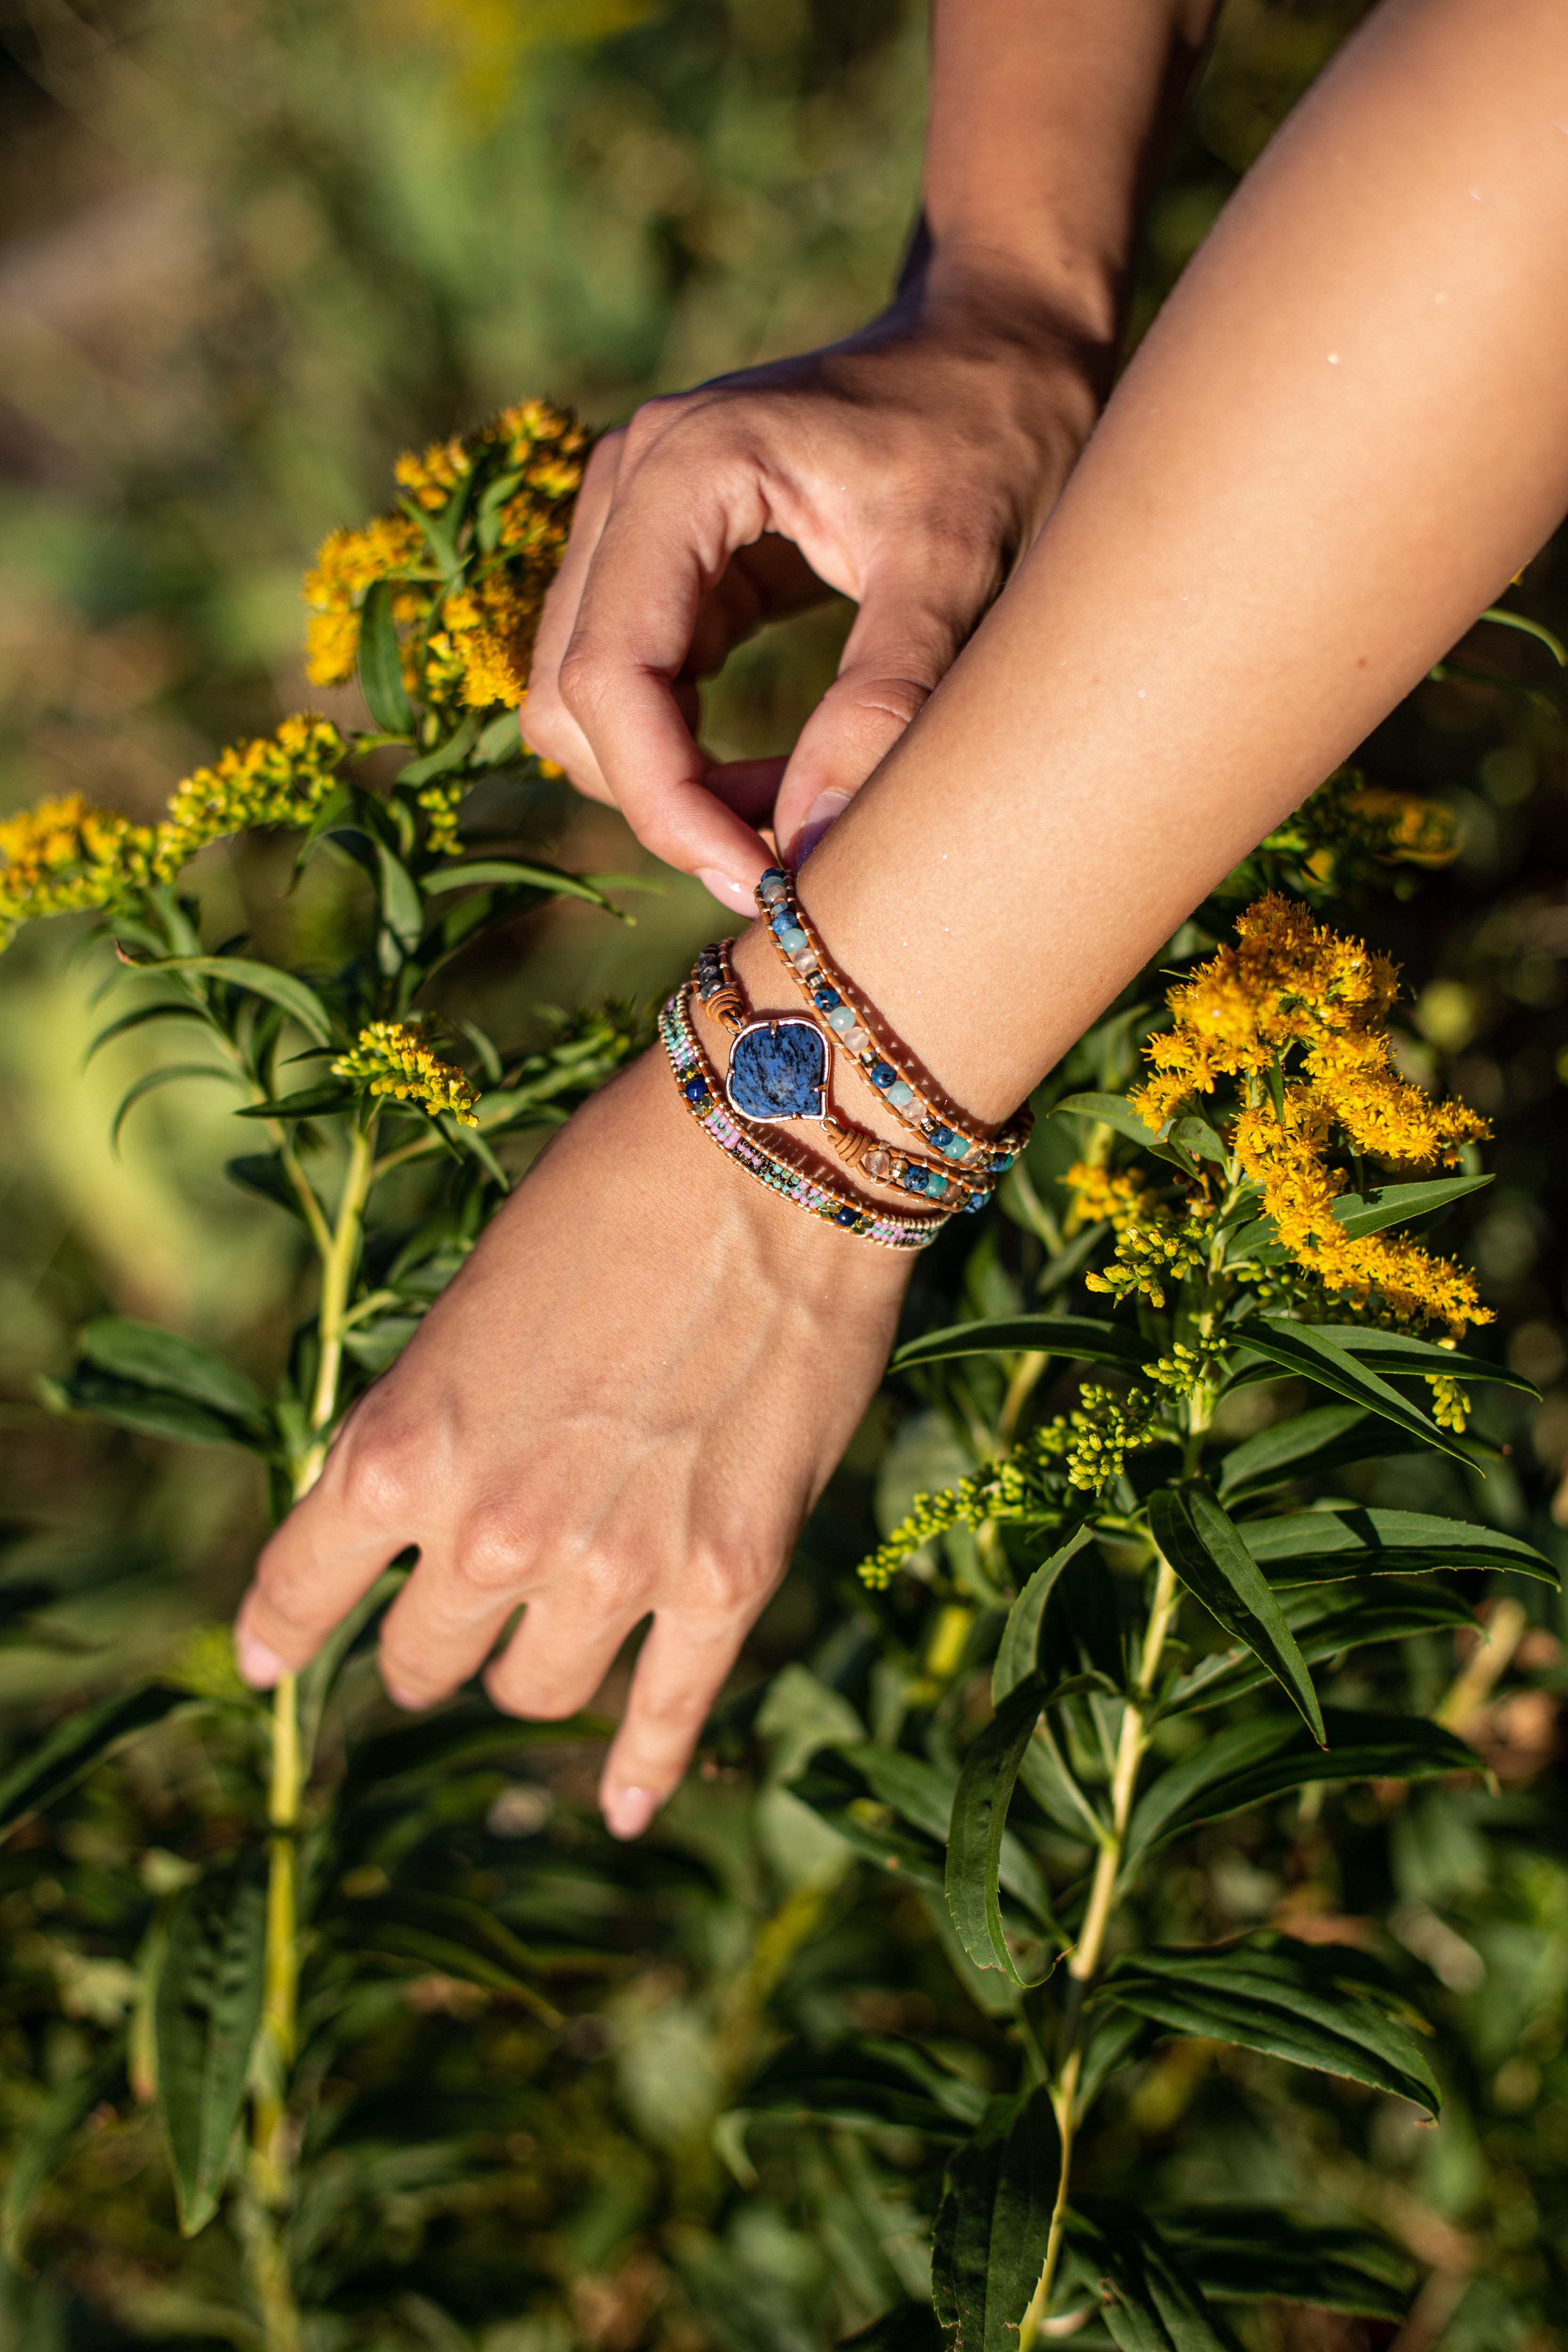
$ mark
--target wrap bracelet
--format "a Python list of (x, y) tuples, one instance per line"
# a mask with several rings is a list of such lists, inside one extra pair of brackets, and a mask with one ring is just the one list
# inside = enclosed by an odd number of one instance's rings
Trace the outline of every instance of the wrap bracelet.
[[(890, 1143), (874, 1131), (840, 1118), (827, 1104), (826, 1082), (829, 1059), (820, 1024), (793, 1017), (752, 1017), (731, 961), (731, 940), (703, 948), (692, 973), (692, 986), (705, 1013), (730, 1034), (730, 1069), (723, 1089), (731, 1109), (751, 1121), (766, 1124), (787, 1117), (819, 1120), (842, 1162), (874, 1181), (929, 1201), (943, 1201), (952, 1211), (977, 1211), (984, 1206), (994, 1179), (978, 1171), (931, 1159)], [(780, 1047), (780, 1032), (792, 1028), (805, 1032), (796, 1051)]]
[(797, 899), (791, 878), (782, 867), (768, 868), (756, 887), (756, 901), (781, 960), (842, 1052), (875, 1088), (900, 1123), (937, 1150), (948, 1163), (994, 1184), (1012, 1164), (1032, 1131), (1033, 1115), (1026, 1106), (993, 1138), (935, 1106), (900, 1065), (878, 1016), (832, 960)]
[(909, 1216), (883, 1210), (821, 1181), (793, 1162), (785, 1149), (763, 1140), (755, 1129), (737, 1117), (731, 1108), (722, 1086), (694, 1031), (688, 1011), (690, 991), (687, 987), (665, 1004), (659, 1017), (659, 1032), (683, 1102), (708, 1137), (755, 1181), (822, 1220), (889, 1248), (912, 1251), (929, 1245), (948, 1220), (945, 1213)]

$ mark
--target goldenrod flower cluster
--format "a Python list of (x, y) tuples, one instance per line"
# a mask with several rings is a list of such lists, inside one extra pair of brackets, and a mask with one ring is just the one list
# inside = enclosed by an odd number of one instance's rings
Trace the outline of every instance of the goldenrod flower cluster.
[(158, 826), (153, 869), (160, 879), (171, 879), (201, 848), (216, 840), (255, 827), (277, 825), (300, 829), (307, 827), (332, 791), (346, 746), (336, 726), (315, 714), (298, 714), (284, 720), (272, 736), (225, 749), (212, 767), (200, 768), (179, 784), (170, 801), (168, 818)]
[(121, 906), (152, 877), (154, 832), (115, 812), (97, 808), (78, 794), (47, 803), (0, 824), (0, 948), (4, 947), (22, 922), (37, 917)]
[(1458, 1334), (1468, 1321), (1486, 1320), (1469, 1275), (1408, 1241), (1378, 1234), (1352, 1239), (1332, 1213), (1348, 1178), (1327, 1160), (1337, 1142), (1394, 1171), (1417, 1172), (1457, 1163), (1461, 1144), (1489, 1133), (1486, 1122), (1459, 1102), (1437, 1103), (1394, 1068), (1387, 1018), (1398, 990), (1396, 968), (1363, 944), (1318, 925), (1304, 907), (1271, 892), (1237, 920), (1238, 945), (1224, 947), (1168, 998), (1175, 1024), (1145, 1048), (1155, 1074), (1130, 1097), (1140, 1117), (1157, 1129), (1196, 1097), (1213, 1095), (1223, 1077), (1238, 1081), (1245, 1099), (1231, 1119), (1228, 1142), (1242, 1168), (1263, 1186), (1263, 1205), (1287, 1251), (1330, 1288), (1364, 1302), (1375, 1294), (1402, 1320), (1440, 1319)]
[(1438, 1426), (1460, 1434), (1466, 1430), (1471, 1408), (1470, 1399), (1458, 1380), (1451, 1375), (1427, 1375), (1427, 1381), (1433, 1391), (1433, 1417)]
[(1204, 1264), (1211, 1244), (1205, 1223), (1210, 1213), (1208, 1203), (1198, 1202), (1179, 1224), (1158, 1208), (1124, 1222), (1118, 1232), (1112, 1264), (1102, 1274), (1091, 1272), (1084, 1278), (1089, 1288), (1123, 1299), (1142, 1294), (1158, 1309), (1166, 1305), (1166, 1284), (1182, 1282)]
[[(311, 612), (307, 642), (307, 673), (317, 685), (346, 684), (355, 674), (363, 595), (379, 580), (395, 583), (393, 614), (400, 631), (405, 684), (411, 694), (436, 709), (483, 709), (522, 699), (538, 614), (564, 548), (588, 441), (584, 429), (570, 414), (535, 400), (505, 410), (479, 433), (402, 455), (395, 470), (406, 504), (358, 530), (335, 530), (324, 542), (303, 589)], [(443, 589), (443, 569), (417, 517), (421, 512), (468, 533), (465, 579)]]
[(1089, 1223), (1108, 1221), (1118, 1234), (1125, 1231), (1132, 1222), (1146, 1213), (1149, 1187), (1135, 1171), (1112, 1171), (1108, 1166), (1080, 1160), (1068, 1168), (1063, 1180), (1070, 1196), (1070, 1206), (1063, 1228), (1064, 1235), (1071, 1235)]
[(1369, 784), (1358, 772), (1346, 768), (1331, 777), (1260, 845), (1260, 855), (1299, 860), (1304, 884), (1322, 888), (1351, 885), (1375, 867), (1406, 863), (1432, 868), (1450, 862), (1458, 851), (1458, 833), (1452, 812), (1440, 803)]
[(1073, 1487), (1098, 1495), (1122, 1472), (1128, 1454), (1156, 1442), (1157, 1399), (1134, 1386), (1123, 1397), (1100, 1384), (1085, 1383), (1077, 1406), (1068, 1417), (1058, 1417), (1037, 1433), (1034, 1443), (1041, 1454), (1059, 1454), (1064, 1459), (1067, 1479)]
[(332, 1074), (363, 1081), (372, 1095), (416, 1104), (433, 1118), (449, 1112), (460, 1124), (476, 1129), (479, 1123), (474, 1112), (478, 1099), (464, 1072), (438, 1057), (426, 1043), (423, 1023), (377, 1021), (360, 1030), (357, 1045), (331, 1063)]
[(1210, 1334), (1202, 1334), (1193, 1348), (1181, 1341), (1174, 1342), (1170, 1352), (1143, 1366), (1144, 1374), (1163, 1387), (1173, 1399), (1187, 1399), (1204, 1382), (1213, 1363), (1223, 1354), (1226, 1341)]

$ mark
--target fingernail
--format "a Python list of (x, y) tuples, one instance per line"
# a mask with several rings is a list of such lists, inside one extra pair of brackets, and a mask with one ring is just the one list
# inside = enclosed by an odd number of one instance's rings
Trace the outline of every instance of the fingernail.
[(748, 915), (755, 914), (755, 902), (752, 886), (736, 880), (716, 869), (697, 869), (696, 877), (726, 908)]
[(810, 807), (793, 844), (792, 863), (797, 872), (848, 805), (853, 795), (830, 788), (822, 792)]
[(253, 1687), (259, 1689), (270, 1689), (287, 1670), (287, 1663), (248, 1630), (238, 1628), (234, 1636), (236, 1663), (242, 1679)]
[(659, 1808), (661, 1800), (656, 1792), (637, 1787), (625, 1787), (605, 1794), (602, 1804), (605, 1820), (612, 1834), (622, 1841), (636, 1838), (646, 1831)]

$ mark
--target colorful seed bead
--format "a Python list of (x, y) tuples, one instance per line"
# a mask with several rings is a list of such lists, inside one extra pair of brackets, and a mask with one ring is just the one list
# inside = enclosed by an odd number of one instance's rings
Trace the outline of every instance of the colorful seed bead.
[[(967, 1132), (952, 1125), (923, 1099), (917, 1087), (893, 1063), (857, 1003), (852, 985), (834, 964), (800, 907), (789, 875), (780, 866), (767, 868), (757, 887), (757, 900), (787, 965), (808, 992), (815, 1009), (826, 1015), (828, 1028), (904, 1125), (939, 1150), (954, 1168), (963, 1165), (966, 1208), (979, 1205), (973, 1193), (991, 1189), (1015, 1160), (1032, 1129), (1032, 1114), (1026, 1106), (994, 1139)], [(802, 941), (812, 950), (808, 959), (800, 954)]]
[[(797, 1168), (761, 1142), (755, 1130), (742, 1125), (721, 1098), (717, 1082), (689, 1023), (688, 990), (666, 1003), (659, 1019), (660, 1034), (681, 1097), (710, 1138), (758, 1182), (813, 1214), (887, 1247), (907, 1250), (926, 1247), (946, 1222), (945, 1213), (912, 1217), (879, 1210), (871, 1203), (847, 1199)], [(689, 1090), (694, 1078), (702, 1082), (703, 1096), (695, 1098)]]

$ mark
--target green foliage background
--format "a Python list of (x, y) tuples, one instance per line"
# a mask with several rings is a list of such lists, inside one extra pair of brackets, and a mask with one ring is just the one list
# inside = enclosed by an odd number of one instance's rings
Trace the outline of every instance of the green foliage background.
[[(0, 267), (0, 807), (76, 788), (150, 816), (197, 760), (300, 704), (298, 573), (325, 530), (381, 507), (393, 454), (537, 390), (613, 421), (648, 392), (831, 337), (876, 308), (909, 232), (917, 171), (924, 30), (899, 0), (529, 6), (517, 0), (117, 6), (82, 12), (6, 7)], [(512, 1805), (443, 1830), (476, 1885), (499, 1906), (527, 1880), (557, 1925), (616, 1939), (634, 1965), (580, 2002), (564, 2044), (442, 1978), (393, 1979), (357, 2046), (353, 2138), (317, 2170), (321, 2257), (344, 2343), (584, 2352), (808, 2352), (922, 2289), (928, 2183), (896, 2196), (847, 2133), (750, 2142), (758, 2177), (743, 2189), (709, 2137), (726, 2077), (775, 2030), (919, 2033), (984, 2089), (1011, 2078), (1004, 2021), (980, 2024), (917, 1906), (817, 1886), (800, 1824), (753, 1782), (874, 1695), (844, 1575), (916, 1491), (973, 1466), (963, 1420), (899, 1379), (879, 1402), (751, 1649), (750, 1677), (786, 1670), (760, 1743), (742, 1718), (637, 1859), (614, 1927), (585, 1916), (602, 1853), (582, 1757), (557, 1754)], [(1162, 1933), (1215, 1937), (1280, 1915), (1388, 1922), (1438, 2027), (1447, 2105), (1435, 2133), (1394, 2103), (1192, 2042), (1167, 2043), (1126, 2076), (1088, 2154), (1097, 2186), (1131, 2196), (1321, 2195), (1393, 2231), (1433, 2273), (1413, 2352), (1548, 2352), (1568, 2298), (1568, 1878), (1557, 1762), (1562, 1622), (1540, 1588), (1519, 1588), (1532, 1624), (1481, 1727), (1502, 1790), (1360, 1791), (1335, 1804), (1331, 1839), (1288, 1807), (1207, 1830), (1178, 1849), (1153, 1901)], [(292, 1256), (272, 1213), (226, 1184), (227, 1104), (171, 1090), (132, 1113), (118, 1165), (106, 1143), (114, 1101), (159, 1050), (130, 1038), (79, 1078), (89, 988), (58, 927), (20, 941), (0, 966), (0, 1441), (11, 1533), (0, 1592), (0, 1693), (15, 1745), (233, 1602), (262, 1522), (252, 1465), (48, 1417), (36, 1382), (69, 1364), (79, 1327), (106, 1308), (171, 1323), (271, 1379), (297, 1310)], [(1487, 631), (1378, 731), (1364, 758), (1375, 780), (1438, 793), (1462, 815), (1464, 856), (1410, 901), (1371, 900), (1365, 927), (1407, 966), (1412, 1068), (1454, 1065), (1458, 1089), (1497, 1119), (1496, 1181), (1442, 1235), (1478, 1264), (1509, 1360), (1546, 1393), (1482, 1408), (1510, 1456), (1467, 1495), (1422, 1462), (1361, 1465), (1342, 1490), (1394, 1507), (1463, 1509), (1562, 1550), (1548, 1509), (1568, 1446), (1562, 1218), (1565, 781), (1560, 706), (1541, 649)], [(171, 1735), (0, 1852), (0, 2124), (15, 2137), (91, 2056), (127, 2000), (125, 1883), (163, 1894), (237, 1805), (222, 1756)], [(183, 2248), (145, 2125), (110, 2114), (47, 2188), (4, 2323), (28, 2351), (159, 2336), (238, 2343), (215, 2240)], [(1271, 128), (1361, 10), (1236, 0), (1149, 225), (1133, 319), (1144, 321)], [(457, 1005), (512, 1043), (543, 1041), (540, 1007), (649, 990), (673, 978), (713, 921), (705, 896), (676, 878), (626, 933), (584, 908), (541, 911), (463, 973)], [(324, 879), (284, 905), (287, 846), (252, 841), (200, 871), (211, 936), (246, 929), (290, 962), (355, 920), (349, 887)], [(710, 695), (713, 740), (734, 751), (782, 747), (831, 665), (839, 621), (830, 614), (748, 647)], [(1032, 1244), (998, 1219), (968, 1265), (945, 1256), (917, 1305), (924, 1323), (1031, 1305)], [(617, 821), (542, 787), (530, 810), (540, 845), (572, 866), (645, 868)], [(1390, 2345), (1396, 2329), (1280, 2308), (1256, 2320), (1260, 2348)], [(1426, 1713), (1456, 1671), (1451, 1640), (1431, 1634), (1367, 1670)], [(1531, 565), (1515, 604), (1562, 631), (1568, 593), (1559, 549)], [(1042, 1143), (1030, 1172), (1047, 1201), (1061, 1167)]]

